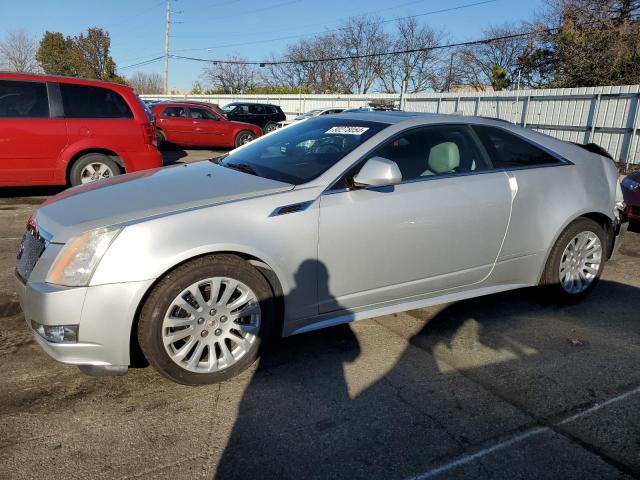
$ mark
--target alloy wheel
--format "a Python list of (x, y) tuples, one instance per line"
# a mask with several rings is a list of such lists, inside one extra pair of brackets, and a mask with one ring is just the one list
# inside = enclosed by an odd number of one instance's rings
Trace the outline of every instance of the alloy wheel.
[(92, 162), (84, 167), (81, 172), (80, 177), (81, 183), (84, 184), (96, 181), (102, 179), (110, 178), (114, 176), (113, 172), (109, 166), (103, 163), (99, 162)]
[(247, 285), (234, 279), (226, 277), (214, 277), (195, 282), (174, 298), (165, 314), (162, 326), (162, 341), (168, 356), (180, 367), (192, 372), (205, 373), (223, 370), (237, 363), (250, 349), (257, 337), (260, 328), (261, 314), (259, 303), (256, 295)]
[(594, 281), (598, 275), (602, 261), (603, 248), (599, 237), (594, 233), (590, 231), (585, 231), (576, 235), (569, 243), (566, 247), (562, 255), (559, 268), (559, 274), (560, 284), (567, 293), (574, 294), (578, 294), (586, 290)]

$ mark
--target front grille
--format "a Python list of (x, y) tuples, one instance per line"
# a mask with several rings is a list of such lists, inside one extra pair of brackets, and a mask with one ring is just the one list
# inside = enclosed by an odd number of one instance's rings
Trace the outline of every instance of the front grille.
[(16, 273), (23, 283), (26, 283), (39, 258), (45, 249), (46, 245), (45, 240), (34, 232), (27, 231), (22, 238), (17, 258)]

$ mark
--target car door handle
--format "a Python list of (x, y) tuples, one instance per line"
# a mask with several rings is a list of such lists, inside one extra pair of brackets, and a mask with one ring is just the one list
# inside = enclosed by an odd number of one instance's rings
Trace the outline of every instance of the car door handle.
[(193, 123), (194, 125), (198, 125), (202, 122), (198, 121), (195, 121), (194, 119)]

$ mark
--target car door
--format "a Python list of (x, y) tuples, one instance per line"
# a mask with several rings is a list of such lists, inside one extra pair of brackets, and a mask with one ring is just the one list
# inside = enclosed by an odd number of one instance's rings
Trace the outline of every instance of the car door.
[[(329, 271), (329, 288), (325, 298), (319, 298), (319, 312), (323, 313), (343, 308), (357, 308), (410, 298), (416, 299), (432, 293), (479, 283), (490, 274), (499, 254), (510, 218), (511, 194), (508, 177), (503, 171), (491, 170), (486, 155), (469, 128), (463, 125), (442, 125), (413, 129), (394, 138), (366, 157), (379, 156), (395, 161), (402, 172), (403, 182), (393, 187), (354, 189), (342, 188), (348, 184), (341, 181), (322, 195), (319, 230), (319, 259)], [(362, 162), (346, 175), (345, 181), (359, 170)]]
[(234, 121), (252, 123), (249, 111), (249, 105), (239, 105), (230, 113), (230, 119)]
[(257, 125), (263, 128), (267, 122), (267, 115), (264, 106), (256, 104), (254, 105), (249, 105), (250, 123)]
[(67, 144), (68, 140), (64, 118), (50, 118), (50, 110), (46, 83), (33, 81), (0, 80), (0, 185), (31, 185), (55, 183), (57, 164), (60, 154)]
[(167, 106), (160, 114), (158, 121), (158, 126), (163, 130), (168, 141), (180, 145), (197, 145), (198, 138), (195, 132), (193, 121), (190, 117), (187, 106)]
[(228, 130), (227, 123), (222, 121), (212, 112), (205, 108), (195, 107), (190, 107), (189, 112), (195, 133), (195, 140), (198, 142), (193, 145), (206, 146), (218, 146), (229, 143), (224, 138), (229, 134)]

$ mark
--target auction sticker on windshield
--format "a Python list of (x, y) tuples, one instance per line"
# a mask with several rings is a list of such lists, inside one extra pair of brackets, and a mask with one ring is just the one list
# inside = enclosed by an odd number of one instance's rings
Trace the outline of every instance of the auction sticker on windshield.
[(340, 134), (357, 135), (361, 135), (370, 129), (368, 127), (352, 126), (336, 126), (331, 128), (324, 133), (329, 134)]

